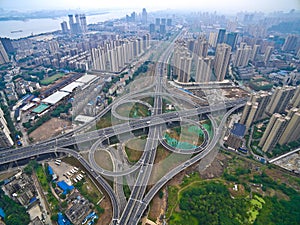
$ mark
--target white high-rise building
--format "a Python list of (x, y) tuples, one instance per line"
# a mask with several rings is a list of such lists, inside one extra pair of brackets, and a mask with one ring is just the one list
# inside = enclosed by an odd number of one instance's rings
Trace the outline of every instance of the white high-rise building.
[(233, 65), (237, 67), (244, 67), (248, 65), (249, 61), (252, 51), (252, 50), (251, 46), (243, 45), (241, 45), (237, 50), (235, 55), (235, 59), (234, 60)]
[(198, 59), (196, 73), (195, 81), (200, 83), (203, 82), (209, 82), (211, 79), (212, 71), (212, 67), (213, 57), (209, 57), (203, 58), (204, 57), (199, 57)]
[(7, 53), (1, 41), (0, 42), (0, 65), (6, 63), (10, 62), (9, 61), (9, 58)]
[(14, 143), (11, 137), (10, 136), (10, 130), (8, 128), (7, 123), (4, 117), (4, 114), (1, 108), (0, 109), (0, 148), (4, 148), (11, 147)]
[(214, 71), (216, 78), (217, 81), (223, 81), (224, 79), (228, 68), (229, 62), (231, 55), (231, 48), (229, 45), (222, 43), (223, 44), (218, 44), (216, 51), (214, 66)]
[(272, 46), (267, 46), (264, 56), (264, 62), (266, 66), (269, 61), (271, 56), (274, 49), (274, 47)]
[(213, 47), (216, 47), (217, 39), (218, 34), (215, 32), (210, 32), (209, 37), (209, 42), (208, 40), (209, 44)]

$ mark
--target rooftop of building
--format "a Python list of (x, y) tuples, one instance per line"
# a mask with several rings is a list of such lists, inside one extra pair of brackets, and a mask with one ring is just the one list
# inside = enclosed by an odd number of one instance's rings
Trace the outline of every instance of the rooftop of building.
[(69, 84), (60, 90), (62, 91), (72, 93), (74, 89), (85, 84), (81, 83), (82, 82), (75, 82), (77, 81), (73, 82)]
[(88, 83), (95, 79), (97, 76), (95, 75), (85, 75), (76, 80), (78, 82), (84, 83)]
[(235, 122), (231, 131), (231, 133), (237, 136), (242, 137), (244, 136), (246, 130), (246, 126), (242, 124), (236, 123)]
[(32, 110), (32, 112), (39, 114), (41, 113), (50, 107), (49, 105), (43, 103), (41, 104)]
[(53, 105), (54, 105), (60, 101), (60, 100), (69, 95), (69, 93), (65, 92), (58, 91), (53, 94), (42, 100), (42, 102), (47, 103)]

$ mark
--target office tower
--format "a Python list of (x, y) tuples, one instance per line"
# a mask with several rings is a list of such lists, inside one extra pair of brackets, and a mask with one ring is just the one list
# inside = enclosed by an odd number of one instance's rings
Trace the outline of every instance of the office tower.
[(295, 51), (298, 44), (298, 37), (295, 35), (289, 35), (285, 40), (284, 45), (283, 43), (282, 50), (285, 51)]
[(74, 33), (74, 23), (73, 16), (71, 13), (69, 16), (68, 14), (69, 20), (69, 25), (71, 33)]
[(225, 43), (229, 45), (229, 47), (230, 45), (233, 51), (236, 49), (235, 45), (236, 47), (236, 43), (238, 34), (235, 32), (231, 32), (230, 34), (229, 32), (226, 36), (226, 40)]
[(87, 25), (86, 18), (85, 14), (81, 14), (80, 17), (80, 24), (82, 32), (85, 33), (87, 32)]
[(145, 8), (143, 8), (142, 11), (142, 24), (147, 24), (147, 12)]
[(234, 58), (233, 65), (236, 67), (244, 67), (248, 65), (250, 57), (252, 50), (251, 46), (243, 45), (241, 42), (241, 46), (237, 49), (235, 56), (235, 60)]
[(293, 98), (295, 91), (296, 88), (291, 86), (285, 86), (283, 87), (277, 87), (274, 93), (266, 110), (266, 113), (271, 116), (272, 114), (277, 113), (284, 113), (287, 106), (292, 98)]
[(8, 128), (7, 123), (5, 119), (4, 114), (1, 108), (0, 109), (0, 148), (4, 148), (11, 147), (14, 143), (11, 137), (10, 136), (10, 132)]
[(56, 40), (52, 40), (48, 42), (50, 53), (52, 54), (56, 53), (59, 49), (59, 45), (57, 41)]
[(247, 128), (243, 125), (238, 123), (234, 123), (234, 125), (230, 132), (230, 133), (226, 142), (227, 145), (232, 148), (237, 149), (241, 147), (242, 145), (243, 139), (246, 129)]
[(67, 34), (68, 32), (67, 22), (65, 21), (64, 20), (61, 24), (62, 33)]
[(269, 61), (272, 53), (274, 49), (274, 47), (272, 46), (267, 46), (264, 56), (264, 62), (266, 66)]
[(146, 9), (144, 8), (143, 7), (142, 14), (142, 24), (147, 24), (147, 15), (148, 17)]
[(225, 41), (225, 37), (226, 29), (219, 29), (218, 33), (217, 40), (216, 44), (224, 43)]
[(168, 18), (170, 19), (167, 19), (167, 26), (172, 26), (172, 19)]
[(217, 33), (213, 32), (210, 32), (209, 37), (209, 41), (208, 41), (210, 45), (214, 48), (216, 47), (217, 39)]
[(196, 73), (195, 81), (199, 83), (204, 82), (209, 82), (211, 78), (212, 72), (212, 65), (213, 57), (208, 57), (204, 58), (202, 57), (198, 57), (198, 59)]
[(296, 108), (292, 108), (287, 116), (291, 118), (286, 127), (278, 142), (280, 145), (284, 145), (291, 142), (296, 141), (300, 139), (300, 109)]
[(289, 117), (285, 117), (280, 114), (276, 113), (274, 114), (273, 114), (270, 120), (262, 137), (260, 141), (258, 146), (261, 147), (264, 152), (267, 152), (271, 150), (275, 147), (284, 131), (288, 122), (290, 119)]
[(131, 14), (131, 22), (136, 22), (136, 14), (137, 13), (133, 12)]
[(217, 81), (223, 81), (225, 77), (229, 63), (230, 58), (231, 54), (231, 48), (229, 45), (222, 43), (224, 44), (218, 44), (217, 47), (215, 56), (214, 71), (216, 78)]
[(149, 26), (149, 31), (151, 34), (155, 33), (155, 24), (153, 23), (152, 22)]
[(260, 47), (260, 45), (254, 45), (253, 48), (252, 53), (250, 59), (251, 61), (255, 61), (258, 53), (259, 53)]
[(166, 25), (166, 18), (161, 18), (161, 23), (162, 25)]
[(300, 108), (300, 86), (297, 86), (296, 90), (293, 97), (291, 101), (291, 104), (294, 106), (292, 107)]
[(12, 44), (11, 39), (7, 38), (0, 38), (0, 42), (1, 42), (4, 48), (8, 55), (9, 54), (13, 54), (15, 51), (15, 50)]
[(160, 25), (160, 18), (156, 18), (155, 21), (155, 25), (159, 27)]
[(9, 58), (7, 53), (1, 41), (0, 42), (0, 65), (3, 64), (7, 63), (9, 62)]
[(162, 24), (160, 26), (160, 34), (165, 34), (166, 32), (166, 25)]

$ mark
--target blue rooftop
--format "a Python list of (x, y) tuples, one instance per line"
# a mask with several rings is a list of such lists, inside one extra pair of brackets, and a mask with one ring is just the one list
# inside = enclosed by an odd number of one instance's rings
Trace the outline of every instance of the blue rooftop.
[(49, 165), (48, 167), (48, 171), (50, 175), (53, 175), (53, 170)]
[(57, 183), (57, 184), (59, 187), (60, 188), (63, 190), (63, 194), (66, 194), (70, 191), (74, 189), (74, 186), (71, 185), (70, 187), (65, 181), (60, 181), (58, 182)]
[(288, 75), (288, 73), (289, 72), (282, 70), (277, 73), (284, 76)]
[(63, 214), (59, 212), (58, 215), (58, 224), (61, 225), (71, 225), (71, 223)]
[(29, 201), (30, 204), (36, 201), (38, 199), (36, 197), (32, 197), (34, 198), (30, 199), (30, 203)]
[(1, 207), (0, 209), (0, 217), (5, 218), (5, 214), (3, 209)]
[(244, 136), (246, 128), (246, 126), (242, 124), (236, 123), (234, 123), (234, 125), (231, 131), (231, 133), (237, 136), (242, 137)]

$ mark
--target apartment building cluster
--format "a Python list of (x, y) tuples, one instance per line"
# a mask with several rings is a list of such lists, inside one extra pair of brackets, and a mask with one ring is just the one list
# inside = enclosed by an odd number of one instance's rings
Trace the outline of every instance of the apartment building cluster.
[(264, 152), (272, 151), (276, 144), (283, 145), (300, 139), (300, 86), (296, 87), (288, 86), (284, 86), (275, 88), (274, 94), (263, 91), (251, 94), (250, 100), (246, 104), (241, 117), (240, 123), (245, 125), (247, 132), (252, 124), (261, 120), (271, 117), (262, 138), (261, 139), (258, 146), (261, 147)]
[(150, 34), (146, 34), (141, 37), (134, 37), (115, 40), (108, 40), (103, 42), (96, 48), (91, 48), (92, 68), (95, 70), (104, 71), (117, 72), (121, 71), (134, 60), (145, 52), (150, 46)]
[[(173, 67), (173, 75), (177, 76), (177, 81), (180, 83), (186, 83), (190, 82), (191, 74), (194, 73), (194, 78), (197, 83), (203, 82), (218, 81), (223, 81), (227, 72), (228, 67), (231, 55), (231, 48), (228, 44), (222, 43), (218, 44), (216, 49), (215, 56), (208, 56), (208, 52), (209, 44), (204, 36), (200, 36), (196, 39), (186, 39), (178, 40), (174, 48)], [(192, 71), (192, 62), (196, 65), (195, 71)]]

